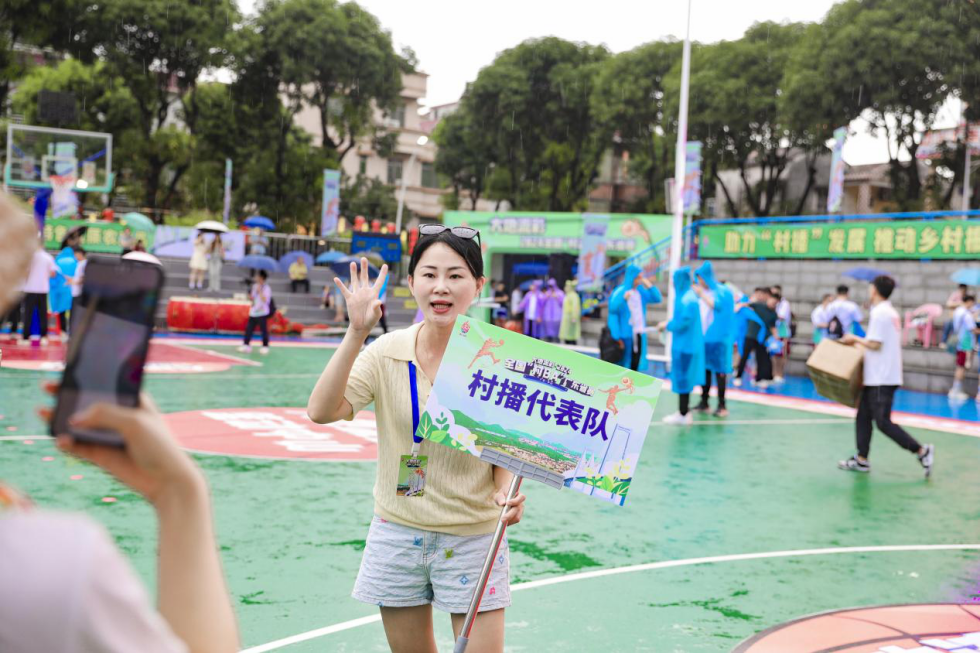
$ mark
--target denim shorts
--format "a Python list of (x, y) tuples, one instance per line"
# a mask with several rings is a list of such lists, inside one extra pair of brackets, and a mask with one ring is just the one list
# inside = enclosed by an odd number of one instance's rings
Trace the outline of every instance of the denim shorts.
[[(431, 604), (440, 610), (458, 614), (466, 614), (493, 535), (458, 536), (412, 528), (374, 517), (371, 523), (361, 564), (352, 595), (357, 600), (383, 607), (407, 607)], [(509, 578), (509, 546), (505, 535), (502, 541), (480, 604), (480, 612), (505, 608), (511, 605)]]

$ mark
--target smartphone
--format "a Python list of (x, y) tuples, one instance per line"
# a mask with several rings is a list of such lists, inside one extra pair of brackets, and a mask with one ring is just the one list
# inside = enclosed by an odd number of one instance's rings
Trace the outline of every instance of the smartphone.
[(72, 311), (70, 336), (65, 367), (50, 428), (52, 435), (69, 434), (78, 440), (122, 447), (124, 442), (119, 434), (111, 431), (78, 429), (69, 426), (68, 418), (98, 402), (108, 402), (127, 407), (139, 406), (139, 396), (154, 318), (164, 279), (162, 267), (147, 262), (93, 257), (87, 265), (81, 295), (77, 298)]

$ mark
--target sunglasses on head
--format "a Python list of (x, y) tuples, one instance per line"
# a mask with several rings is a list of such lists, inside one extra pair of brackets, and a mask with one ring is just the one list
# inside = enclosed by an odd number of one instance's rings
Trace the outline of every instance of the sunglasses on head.
[(455, 236), (466, 239), (476, 239), (479, 246), (482, 246), (479, 231), (470, 227), (460, 226), (450, 227), (445, 225), (433, 224), (427, 224), (419, 226), (419, 232), (420, 236), (434, 236), (442, 233), (448, 230)]

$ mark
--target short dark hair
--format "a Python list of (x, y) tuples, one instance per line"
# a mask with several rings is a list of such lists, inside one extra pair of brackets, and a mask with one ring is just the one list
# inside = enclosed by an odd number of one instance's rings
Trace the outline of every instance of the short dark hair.
[(437, 243), (443, 243), (460, 255), (475, 278), (479, 279), (484, 276), (484, 269), (482, 252), (475, 238), (463, 238), (455, 235), (448, 229), (437, 234), (422, 236), (417, 242), (412, 252), (409, 263), (408, 274), (414, 277), (415, 270), (422, 255), (428, 248)]
[(775, 292), (780, 295), (781, 295), (782, 288), (781, 285), (776, 284), (778, 285), (774, 285), (770, 288), (774, 290), (777, 289), (779, 290)]
[(885, 275), (881, 275), (873, 279), (872, 284), (880, 295), (885, 299), (889, 298), (894, 290), (895, 286), (895, 281), (890, 277)]
[(268, 275), (267, 271), (261, 269), (257, 271), (259, 277), (260, 277), (264, 280), (268, 280)]
[(846, 285), (841, 284), (836, 287), (836, 291), (838, 295), (845, 295), (849, 293), (849, 287)]
[(971, 294), (967, 294), (963, 296), (963, 301), (964, 303), (968, 302), (972, 302), (976, 300), (975, 296)]
[(781, 301), (782, 297), (780, 293), (776, 292), (770, 292), (771, 297), (772, 297), (778, 301)]
[(770, 289), (763, 287), (756, 287), (753, 292), (760, 293), (764, 293), (768, 294), (771, 293)]

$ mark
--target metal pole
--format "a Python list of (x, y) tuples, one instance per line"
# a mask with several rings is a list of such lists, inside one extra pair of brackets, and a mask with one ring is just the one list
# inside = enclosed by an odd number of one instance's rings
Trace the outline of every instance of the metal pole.
[[(681, 91), (675, 159), (675, 174), (673, 208), (674, 216), (670, 249), (670, 278), (668, 282), (668, 321), (673, 317), (676, 295), (673, 285), (673, 274), (680, 266), (683, 242), (684, 207), (683, 202), (686, 167), (686, 150), (687, 136), (690, 68), (690, 32), (692, 0), (688, 0), (687, 27), (683, 50)], [(672, 334), (668, 332), (665, 347), (668, 366), (671, 362), (670, 357)]]
[[(454, 653), (465, 653), (473, 623), (478, 612), (479, 606), (503, 536), (506, 528), (503, 518), (509, 507), (505, 504), (501, 510), (501, 514), (491, 541), (478, 583), (474, 589), (472, 599), (459, 635), (455, 644)], [(519, 475), (515, 475), (512, 480), (507, 495), (507, 502), (517, 496), (523, 477)]]
[(417, 153), (413, 152), (410, 157), (405, 168), (402, 172), (400, 191), (398, 201), (396, 217), (396, 234), (401, 234), (402, 218), (406, 192), (408, 172), (417, 156)]
[(970, 207), (970, 202), (972, 189), (970, 183), (971, 170), (970, 126), (966, 116), (967, 110), (967, 105), (964, 101), (962, 104), (962, 116), (965, 132), (964, 142), (966, 151), (963, 183), (962, 206), (962, 211), (968, 211)]

